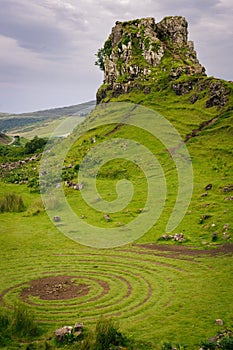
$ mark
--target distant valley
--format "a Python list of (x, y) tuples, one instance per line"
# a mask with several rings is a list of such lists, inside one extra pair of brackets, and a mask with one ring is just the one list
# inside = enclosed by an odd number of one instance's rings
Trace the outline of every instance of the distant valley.
[[(42, 137), (48, 137), (54, 129), (56, 129), (60, 123), (65, 119), (63, 118), (69, 118), (71, 123), (73, 120), (77, 122), (77, 118), (80, 118), (80, 123), (86, 115), (95, 107), (96, 103), (95, 101), (90, 101), (83, 103), (66, 107), (55, 108), (32, 112), (30, 113), (14, 114), (0, 113), (0, 132), (3, 134), (7, 134), (12, 136), (16, 135), (30, 139), (37, 135), (37, 136)], [(56, 136), (61, 136), (66, 133), (66, 130), (58, 132), (62, 134)], [(0, 142), (4, 144), (4, 140), (1, 136)]]

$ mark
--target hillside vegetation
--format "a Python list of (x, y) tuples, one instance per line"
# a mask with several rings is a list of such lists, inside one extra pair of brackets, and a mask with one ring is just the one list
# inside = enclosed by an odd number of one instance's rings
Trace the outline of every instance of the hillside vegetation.
[[(199, 63), (192, 43), (188, 42), (187, 23), (183, 17), (167, 17), (158, 24), (151, 18), (116, 23), (107, 41), (97, 54), (97, 63), (104, 72), (104, 81), (97, 93), (97, 107), (81, 122), (64, 118), (58, 133), (47, 139), (36, 137), (34, 129), (31, 142), (19, 137), (14, 144), (1, 146), (0, 185), (1, 223), (0, 244), (1, 248), (0, 319), (0, 349), (17, 349), (142, 350), (199, 350), (231, 350), (233, 341), (232, 294), (233, 178), (232, 174), (233, 158), (233, 83), (206, 76), (204, 67)], [(65, 326), (74, 327), (59, 341), (55, 335), (55, 331)], [(180, 207), (184, 213), (170, 232), (167, 228), (170, 217), (180, 217)], [(184, 167), (179, 167), (179, 159), (183, 160)]]

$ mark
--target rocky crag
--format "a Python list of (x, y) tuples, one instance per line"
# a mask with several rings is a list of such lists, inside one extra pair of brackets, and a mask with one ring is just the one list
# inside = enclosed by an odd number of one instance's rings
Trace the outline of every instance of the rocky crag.
[(207, 77), (204, 68), (198, 60), (193, 42), (188, 40), (188, 23), (184, 17), (176, 16), (165, 18), (157, 24), (153, 18), (148, 18), (138, 19), (126, 22), (117, 22), (102, 49), (97, 52), (98, 59), (96, 63), (104, 72), (104, 82), (97, 92), (97, 103), (109, 101), (110, 99), (135, 90), (148, 94), (152, 91), (160, 91), (168, 89), (178, 95), (183, 95), (191, 93), (190, 98), (190, 103), (194, 104), (198, 99), (203, 97), (205, 89), (208, 95), (205, 102), (207, 108), (215, 106), (220, 108), (224, 106), (228, 100), (229, 90), (222, 80)]

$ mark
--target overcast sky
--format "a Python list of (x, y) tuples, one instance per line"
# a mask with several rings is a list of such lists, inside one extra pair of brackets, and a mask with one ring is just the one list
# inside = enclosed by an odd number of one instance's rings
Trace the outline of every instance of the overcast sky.
[(17, 113), (54, 107), (71, 105), (95, 99), (96, 91), (103, 79), (103, 74), (94, 64), (96, 58), (95, 54), (107, 38), (117, 20), (123, 21), (143, 17), (154, 17), (157, 23), (165, 16), (178, 15), (185, 16), (189, 23), (189, 39), (194, 41), (200, 62), (207, 68), (207, 74), (233, 81), (232, 59), (233, 55), (233, 0), (83, 0), (0, 0), (0, 112), (13, 112)]

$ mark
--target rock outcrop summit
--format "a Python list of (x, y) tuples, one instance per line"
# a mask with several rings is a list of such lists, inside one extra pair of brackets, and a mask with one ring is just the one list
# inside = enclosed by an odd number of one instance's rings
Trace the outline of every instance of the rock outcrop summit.
[(206, 78), (205, 68), (200, 63), (197, 57), (193, 42), (188, 40), (188, 24), (185, 18), (180, 16), (175, 16), (171, 17), (166, 17), (157, 24), (154, 18), (145, 18), (124, 22), (117, 22), (113, 28), (111, 33), (105, 43), (103, 48), (99, 50), (97, 55), (98, 59), (96, 63), (104, 72), (104, 81), (97, 93), (97, 103), (136, 90), (144, 91), (145, 94), (149, 94), (153, 88), (157, 91), (169, 88), (173, 90), (177, 95), (182, 95), (188, 93), (196, 87), (195, 94), (192, 96), (191, 103), (195, 103), (198, 98), (198, 91), (202, 91), (207, 87), (210, 92), (209, 96), (211, 99), (208, 103), (207, 107), (224, 105), (227, 100), (228, 93), (220, 82), (207, 81), (203, 82)]

